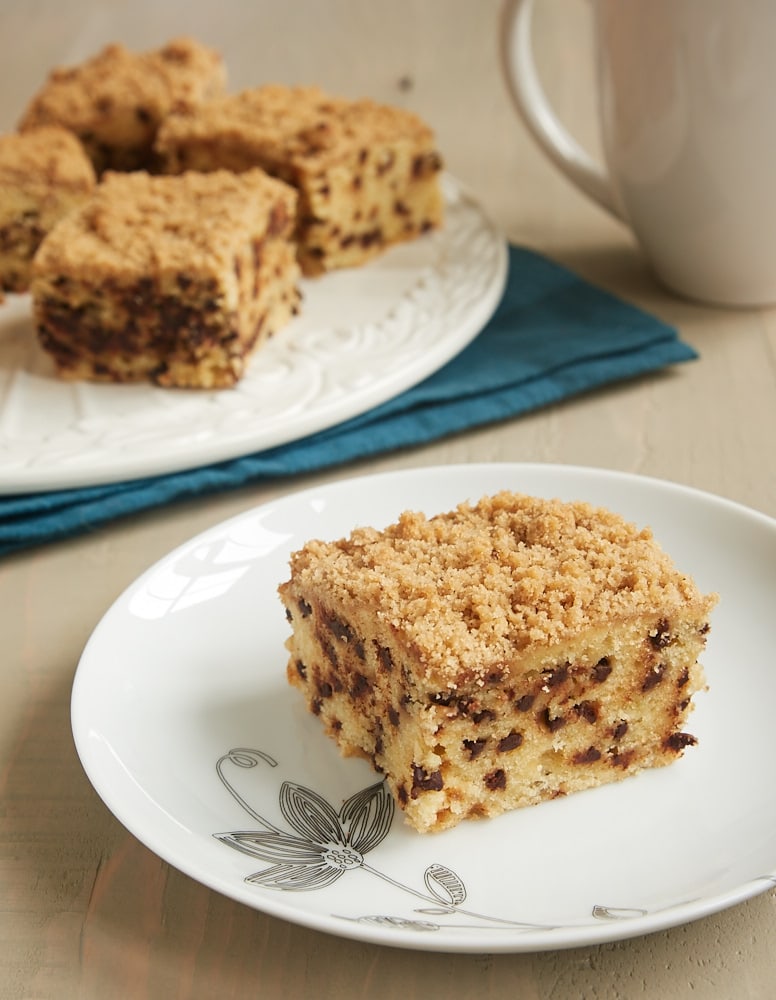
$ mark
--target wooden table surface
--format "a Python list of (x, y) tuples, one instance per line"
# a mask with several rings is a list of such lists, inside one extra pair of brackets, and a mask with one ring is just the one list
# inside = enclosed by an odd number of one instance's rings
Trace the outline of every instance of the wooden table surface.
[[(202, 529), (284, 492), (350, 475), (451, 462), (534, 460), (595, 466), (656, 476), (710, 491), (776, 516), (776, 310), (719, 311), (676, 299), (656, 285), (625, 229), (576, 194), (537, 151), (509, 104), (497, 59), (497, 0), (393, 0), (389, 3), (250, 0), (156, 0), (2, 0), (0, 7), (0, 128), (7, 131), (51, 65), (79, 61), (112, 39), (142, 49), (189, 32), (224, 52), (234, 88), (270, 81), (319, 83), (330, 91), (406, 104), (433, 123), (450, 171), (469, 185), (509, 238), (542, 251), (676, 326), (702, 358), (675, 371), (620, 384), (515, 420), (314, 476), (261, 484), (135, 516), (82, 536), (24, 552), (0, 561), (0, 998), (313, 997), (317, 998), (512, 997), (528, 1000), (654, 998), (714, 1000), (776, 996), (776, 896), (773, 891), (689, 925), (618, 943), (536, 954), (454, 955), (405, 951), (341, 939), (293, 925), (232, 902), (159, 861), (118, 823), (92, 789), (73, 750), (68, 703), (76, 665), (88, 636), (116, 597), (150, 564)], [(595, 151), (598, 141), (591, 90), (592, 66), (587, 5), (569, 0), (547, 0), (536, 19), (537, 44), (549, 92), (580, 139)], [(753, 761), (769, 782), (773, 761)]]

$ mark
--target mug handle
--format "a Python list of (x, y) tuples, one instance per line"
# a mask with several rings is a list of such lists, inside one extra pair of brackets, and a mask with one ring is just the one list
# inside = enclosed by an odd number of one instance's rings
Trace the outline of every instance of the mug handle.
[(604, 169), (584, 150), (559, 121), (548, 100), (539, 80), (533, 55), (531, 28), (535, 0), (505, 0), (502, 9), (500, 32), (502, 68), (510, 95), (519, 114), (541, 148), (560, 171), (581, 191), (618, 219), (622, 219), (610, 179)]

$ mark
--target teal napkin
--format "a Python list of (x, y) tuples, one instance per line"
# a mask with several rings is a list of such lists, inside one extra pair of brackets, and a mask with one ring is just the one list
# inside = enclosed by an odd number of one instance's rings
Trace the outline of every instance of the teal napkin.
[(565, 268), (526, 248), (510, 247), (509, 276), (504, 295), (491, 321), (466, 349), (425, 381), (366, 413), (302, 440), (193, 470), (102, 486), (0, 497), (0, 554), (89, 530), (117, 518), (183, 498), (221, 491), (269, 478), (288, 477), (435, 440), (469, 428), (514, 417), (594, 388), (696, 358), (695, 351), (680, 340), (674, 328), (588, 283)]

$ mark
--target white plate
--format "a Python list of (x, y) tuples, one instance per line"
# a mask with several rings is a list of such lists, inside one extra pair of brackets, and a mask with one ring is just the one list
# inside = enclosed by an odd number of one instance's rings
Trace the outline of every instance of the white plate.
[[(148, 848), (197, 880), (236, 900), (284, 919), (346, 937), (418, 949), (485, 952), (549, 949), (603, 942), (666, 928), (711, 913), (761, 892), (776, 883), (776, 788), (769, 772), (776, 753), (772, 620), (776, 578), (776, 521), (734, 503), (670, 483), (607, 471), (546, 465), (490, 464), (432, 468), (343, 481), (287, 497), (247, 512), (197, 537), (148, 570), (113, 606), (88, 643), (77, 672), (71, 705), (75, 742), (86, 772), (109, 808)], [(469, 822), (441, 834), (420, 836), (393, 815), (374, 772), (363, 760), (343, 759), (285, 680), (287, 626), (275, 587), (287, 577), (287, 554), (311, 537), (339, 537), (361, 522), (383, 527), (406, 507), (433, 513), (502, 488), (603, 504), (638, 522), (652, 524), (658, 539), (703, 590), (721, 593), (704, 661), (710, 690), (699, 696), (691, 726), (700, 743), (672, 766), (487, 821)], [(353, 851), (322, 853), (304, 834), (304, 809), (320, 821), (317, 838), (338, 843), (337, 824), (360, 803), (369, 820)], [(266, 835), (261, 859), (234, 848), (254, 832)], [(267, 851), (279, 866), (276, 889), (250, 879), (274, 866)], [(354, 797), (373, 787), (370, 803)]]
[(507, 268), (506, 242), (475, 201), (450, 177), (445, 175), (446, 226), (411, 243), (395, 247), (363, 268), (346, 270), (303, 282), (303, 312), (256, 354), (245, 377), (234, 389), (217, 391), (169, 390), (147, 384), (121, 385), (65, 382), (56, 378), (51, 361), (38, 346), (34, 335), (29, 296), (13, 296), (0, 309), (0, 495), (108, 483), (187, 469), (287, 443), (362, 413), (424, 379), (462, 350), (484, 327), (503, 293)]

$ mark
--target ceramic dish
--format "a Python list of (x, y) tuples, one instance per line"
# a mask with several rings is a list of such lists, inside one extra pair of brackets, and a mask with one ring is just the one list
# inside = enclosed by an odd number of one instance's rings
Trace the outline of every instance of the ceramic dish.
[[(771, 717), (776, 695), (771, 629), (776, 577), (776, 521), (726, 500), (666, 482), (601, 470), (547, 465), (491, 464), (430, 468), (342, 481), (273, 501), (214, 528), (169, 554), (128, 589), (96, 628), (74, 678), (72, 727), (83, 767), (106, 804), (128, 829), (163, 859), (219, 892), (279, 918), (364, 941), (428, 950), (486, 952), (552, 949), (611, 941), (666, 928), (718, 911), (767, 889), (776, 882), (776, 790), (768, 770), (776, 755), (776, 734)], [(710, 689), (698, 696), (691, 727), (700, 742), (672, 766), (487, 821), (468, 822), (442, 834), (422, 836), (404, 825), (378, 777), (364, 761), (342, 758), (285, 680), (287, 624), (275, 588), (287, 575), (287, 554), (311, 537), (339, 537), (361, 522), (383, 527), (407, 507), (431, 514), (503, 488), (562, 499), (585, 499), (652, 526), (657, 538), (702, 590), (720, 592), (704, 662)]]

